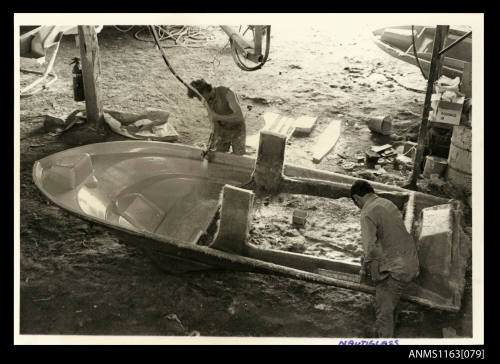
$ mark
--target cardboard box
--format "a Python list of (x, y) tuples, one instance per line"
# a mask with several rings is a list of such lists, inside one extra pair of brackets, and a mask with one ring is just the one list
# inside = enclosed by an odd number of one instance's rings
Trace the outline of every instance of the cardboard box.
[(459, 125), (461, 117), (465, 97), (459, 97), (453, 102), (443, 100), (439, 99), (439, 95), (432, 95), (431, 104), (433, 108), (433, 112), (429, 116), (429, 120), (432, 122), (436, 122), (446, 124), (455, 125)]

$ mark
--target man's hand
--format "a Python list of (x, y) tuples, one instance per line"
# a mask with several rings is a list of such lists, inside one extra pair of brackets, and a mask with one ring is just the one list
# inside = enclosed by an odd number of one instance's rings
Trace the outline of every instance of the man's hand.
[(359, 274), (359, 282), (360, 284), (369, 283), (369, 278), (368, 273), (364, 266), (362, 266), (360, 271)]
[(361, 268), (359, 274), (360, 278), (359, 283), (364, 284), (362, 283), (369, 284), (370, 282), (370, 265), (369, 267), (370, 262), (365, 262), (364, 257), (361, 257)]

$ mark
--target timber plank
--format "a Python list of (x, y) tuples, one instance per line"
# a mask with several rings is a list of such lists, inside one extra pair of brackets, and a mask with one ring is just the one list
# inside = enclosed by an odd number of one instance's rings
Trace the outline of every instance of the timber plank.
[(318, 163), (329, 153), (330, 153), (335, 146), (340, 136), (341, 132), (341, 120), (333, 120), (323, 133), (319, 137), (317, 142), (313, 150), (313, 162)]

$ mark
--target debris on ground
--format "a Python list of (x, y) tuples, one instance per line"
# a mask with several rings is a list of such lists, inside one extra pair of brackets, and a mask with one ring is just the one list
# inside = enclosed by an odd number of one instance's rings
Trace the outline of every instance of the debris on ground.
[(365, 163), (366, 167), (370, 169), (374, 168), (380, 157), (378, 153), (374, 152), (370, 149), (367, 149), (365, 152)]
[(416, 149), (418, 145), (416, 142), (407, 141), (404, 143), (403, 150), (403, 155), (407, 156), (411, 158), (414, 158), (416, 150)]
[(410, 158), (404, 155), (398, 154), (393, 163), (394, 167), (394, 169), (398, 170), (403, 169), (412, 169), (413, 167), (413, 160)]
[(306, 222), (307, 215), (307, 211), (301, 210), (295, 210), (293, 213), (292, 223), (297, 225), (304, 226)]
[(381, 146), (372, 146), (371, 149), (372, 151), (377, 153), (381, 153), (385, 151), (390, 148), (392, 148), (392, 145), (390, 144), (385, 144)]
[(439, 188), (440, 188), (447, 184), (448, 183), (437, 174), (431, 174), (429, 178), (429, 182), (430, 184)]
[(139, 114), (125, 113), (113, 110), (104, 110), (104, 120), (112, 130), (116, 133), (131, 139), (141, 139), (163, 141), (172, 142), (177, 141), (179, 136), (171, 121), (172, 117), (169, 112), (155, 109), (146, 109), (146, 111)]
[(166, 319), (177, 322), (180, 325), (183, 330), (185, 330), (185, 329), (182, 323), (176, 314), (169, 314), (165, 316)]
[(388, 157), (393, 156), (397, 154), (397, 153), (392, 147), (382, 152), (381, 155), (384, 157)]
[(351, 171), (358, 165), (352, 162), (344, 162), (342, 165), (342, 167), (344, 170)]
[(59, 133), (61, 132), (65, 129), (66, 123), (64, 119), (50, 115), (44, 115), (44, 120), (43, 124), (44, 130), (48, 133)]

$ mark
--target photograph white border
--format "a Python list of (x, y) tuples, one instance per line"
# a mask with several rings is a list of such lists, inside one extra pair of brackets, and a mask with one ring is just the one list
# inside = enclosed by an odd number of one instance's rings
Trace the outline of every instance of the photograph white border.
[(19, 26), (24, 25), (143, 25), (166, 24), (201, 25), (216, 25), (265, 24), (294, 23), (329, 24), (333, 22), (351, 27), (353, 23), (366, 24), (373, 24), (373, 28), (389, 26), (414, 24), (425, 25), (467, 25), (472, 27), (473, 35), (473, 60), (472, 83), (474, 102), (472, 121), (473, 129), (472, 138), (473, 160), (472, 164), (473, 210), (473, 252), (472, 256), (473, 318), (473, 338), (435, 339), (399, 339), (400, 345), (484, 345), (484, 151), (484, 13), (340, 13), (281, 13), (265, 14), (225, 13), (221, 14), (205, 13), (168, 14), (164, 13), (129, 13), (103, 14), (95, 13), (57, 14), (15, 13), (14, 18), (14, 147), (14, 281), (14, 344), (77, 345), (244, 345), (338, 345), (339, 341), (351, 338), (301, 338), (207, 337), (117, 336), (43, 335), (19, 335), (20, 245), (20, 92)]

